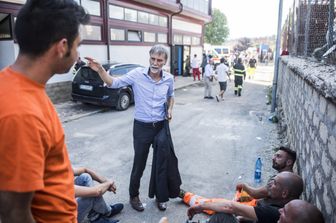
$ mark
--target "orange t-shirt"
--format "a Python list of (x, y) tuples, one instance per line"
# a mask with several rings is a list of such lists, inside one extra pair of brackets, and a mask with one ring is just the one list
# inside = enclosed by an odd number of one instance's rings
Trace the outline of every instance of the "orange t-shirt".
[(77, 209), (74, 192), (73, 174), (65, 143), (64, 131), (60, 122), (57, 114), (50, 100), (45, 91), (45, 86), (37, 83), (8, 67), (0, 72), (0, 187), (0, 191), (25, 192), (35, 192), (31, 206), (32, 213), (36, 222), (61, 223), (65, 223), (76, 222)]

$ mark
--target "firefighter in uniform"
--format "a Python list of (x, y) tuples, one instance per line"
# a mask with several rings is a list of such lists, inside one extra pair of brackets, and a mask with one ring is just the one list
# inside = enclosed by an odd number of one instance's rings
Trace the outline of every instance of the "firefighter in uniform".
[(237, 63), (233, 66), (234, 76), (235, 91), (235, 95), (241, 96), (242, 89), (243, 83), (243, 79), (245, 79), (246, 75), (246, 73), (244, 65), (242, 63), (242, 59), (240, 58), (239, 57)]

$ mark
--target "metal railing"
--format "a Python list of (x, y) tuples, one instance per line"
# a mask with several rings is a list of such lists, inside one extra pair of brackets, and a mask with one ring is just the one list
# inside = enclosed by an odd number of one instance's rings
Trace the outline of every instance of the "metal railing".
[(289, 11), (284, 25), (282, 31), (282, 50), (288, 49), (289, 54), (294, 55), (308, 57), (313, 57), (320, 61), (332, 64), (336, 64), (336, 37), (335, 4), (335, 0), (293, 0), (293, 4)]

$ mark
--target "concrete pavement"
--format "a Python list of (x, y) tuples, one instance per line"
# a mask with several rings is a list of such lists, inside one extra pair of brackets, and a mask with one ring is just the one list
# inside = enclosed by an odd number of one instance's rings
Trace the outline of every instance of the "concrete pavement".
[[(236, 183), (240, 181), (253, 184), (254, 163), (257, 157), (261, 157), (263, 162), (262, 178), (264, 184), (273, 173), (271, 166), (271, 158), (274, 152), (273, 148), (278, 145), (276, 126), (267, 120), (269, 116), (269, 107), (265, 103), (265, 97), (273, 69), (269, 67), (264, 67), (258, 70), (254, 80), (247, 80), (244, 85), (243, 96), (239, 98), (233, 94), (233, 82), (229, 82), (224, 101), (218, 103), (216, 100), (203, 99), (204, 88), (200, 86), (183, 88), (177, 91), (171, 128), (175, 151), (179, 161), (179, 168), (183, 183), (182, 188), (205, 197), (215, 197), (232, 198)], [(109, 193), (104, 196), (108, 203), (122, 202), (125, 206), (121, 214), (116, 216), (121, 222), (132, 223), (157, 223), (162, 216), (167, 216), (171, 223), (182, 223), (186, 221), (186, 214), (187, 206), (181, 203), (180, 199), (171, 199), (165, 212), (159, 211), (155, 204), (155, 200), (147, 197), (151, 168), (152, 152), (150, 152), (140, 188), (140, 197), (146, 205), (146, 211), (139, 213), (132, 209), (129, 203), (128, 187), (133, 157), (133, 148), (132, 135), (134, 106), (127, 110), (122, 112), (111, 110), (86, 117), (63, 124), (65, 131), (70, 160), (75, 167), (86, 166), (115, 181), (118, 189), (117, 195)], [(195, 221), (207, 219), (206, 215), (199, 214), (195, 217)], [(214, 83), (213, 96), (218, 90), (218, 84)]]

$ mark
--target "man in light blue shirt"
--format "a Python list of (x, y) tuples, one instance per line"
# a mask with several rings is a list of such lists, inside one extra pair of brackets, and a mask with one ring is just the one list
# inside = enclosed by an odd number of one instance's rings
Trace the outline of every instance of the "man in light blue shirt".
[[(138, 211), (143, 211), (144, 207), (139, 198), (139, 193), (140, 181), (144, 171), (150, 147), (155, 137), (163, 127), (163, 120), (172, 118), (172, 112), (174, 101), (174, 76), (162, 70), (168, 59), (168, 51), (161, 45), (154, 45), (149, 52), (150, 56), (149, 62), (150, 66), (147, 68), (137, 68), (131, 71), (127, 74), (117, 78), (110, 76), (96, 60), (86, 57), (89, 66), (98, 73), (104, 82), (111, 88), (118, 88), (124, 86), (131, 85), (134, 91), (135, 109), (133, 134), (134, 154), (133, 166), (131, 174), (129, 190), (131, 206)], [(159, 210), (166, 210), (167, 206), (165, 201), (156, 200)], [(164, 107), (167, 103), (167, 109)]]

